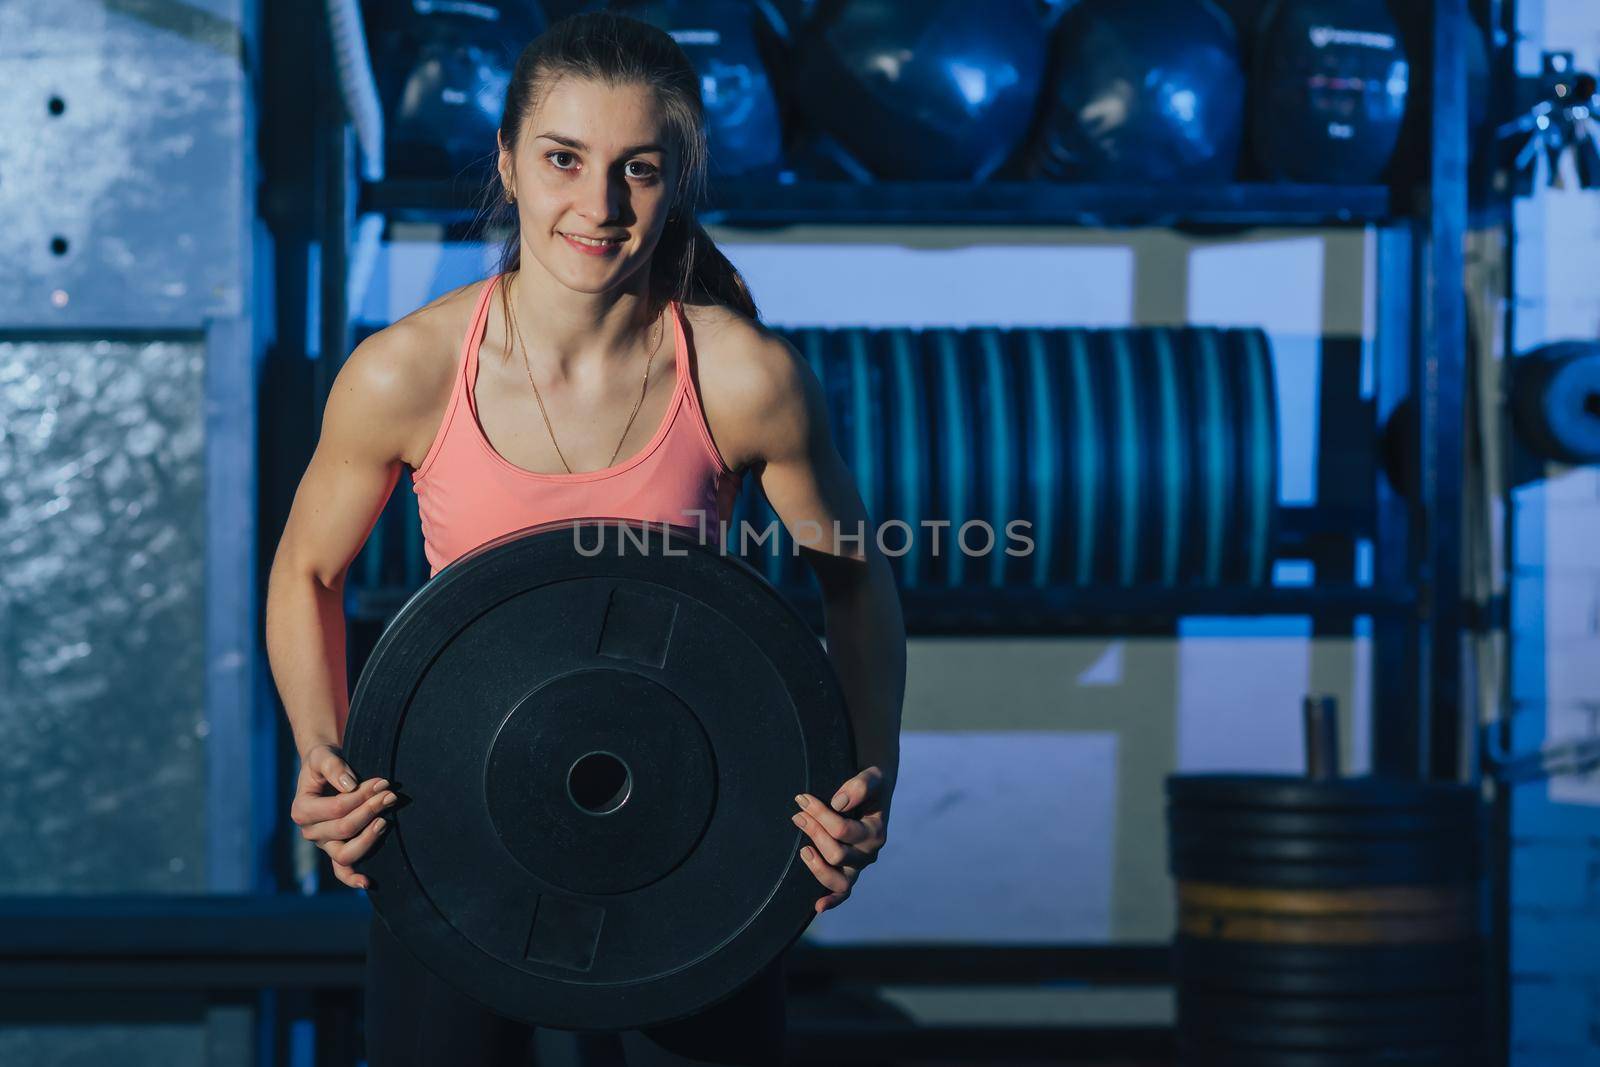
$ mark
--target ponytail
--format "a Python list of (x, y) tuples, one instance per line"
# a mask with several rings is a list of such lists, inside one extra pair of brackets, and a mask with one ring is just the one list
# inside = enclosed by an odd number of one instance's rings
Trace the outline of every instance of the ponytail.
[(697, 219), (681, 210), (669, 219), (653, 257), (653, 279), (671, 298), (684, 303), (707, 301), (729, 307), (753, 320), (759, 320), (759, 312), (750, 289), (740, 273), (721, 251)]

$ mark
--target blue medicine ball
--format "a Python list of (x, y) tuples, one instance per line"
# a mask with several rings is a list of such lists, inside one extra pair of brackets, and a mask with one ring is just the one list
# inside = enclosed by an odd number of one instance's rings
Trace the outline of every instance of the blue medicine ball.
[(745, 0), (613, 0), (608, 9), (665, 29), (689, 57), (700, 77), (710, 155), (710, 173), (717, 178), (775, 171), (782, 161), (783, 140), (777, 101), (757, 42), (754, 23), (756, 10)]
[(471, 3), (386, 2), (365, 4), (364, 15), (377, 85), (387, 119), (386, 140), (387, 170), (392, 177), (452, 178), (467, 172), (484, 175), (493, 166), (497, 132), (512, 69), (521, 50), (547, 26), (542, 10), (533, 0), (475, 0)]
[(1085, 0), (1068, 11), (1057, 26), (1044, 111), (1034, 155), (1035, 167), (1044, 175), (1067, 180), (1158, 182), (1231, 181), (1237, 168), (1244, 121), (1245, 79), (1236, 35), (1229, 19), (1208, 0)]
[(838, 0), (821, 4), (798, 38), (797, 109), (874, 174), (881, 177), (928, 180), (982, 179), (1001, 166), (1025, 136), (1035, 110), (1046, 53), (1046, 35), (1035, 0)]

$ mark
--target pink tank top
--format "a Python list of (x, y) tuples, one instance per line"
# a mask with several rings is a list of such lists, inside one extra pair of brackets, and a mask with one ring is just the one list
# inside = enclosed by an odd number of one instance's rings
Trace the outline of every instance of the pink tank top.
[(728, 521), (742, 477), (724, 464), (709, 433), (690, 370), (691, 358), (677, 301), (670, 304), (675, 342), (676, 383), (662, 423), (642, 450), (608, 468), (591, 472), (550, 474), (534, 472), (513, 465), (496, 451), (480, 427), (474, 397), (479, 351), (497, 275), (483, 285), (469, 329), (463, 341), (461, 359), (443, 421), (422, 464), (412, 474), (431, 577), (465, 553), (502, 535), (549, 521), (587, 517), (626, 518), (671, 523), (716, 537), (719, 522)]

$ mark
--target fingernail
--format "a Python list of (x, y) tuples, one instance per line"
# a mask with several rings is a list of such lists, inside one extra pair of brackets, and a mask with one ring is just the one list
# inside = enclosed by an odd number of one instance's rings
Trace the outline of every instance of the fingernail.
[(791, 817), (791, 820), (795, 825), (803, 828), (807, 818), (801, 814), (797, 813)]
[(384, 819), (380, 818), (374, 821), (377, 828), (377, 832), (381, 834), (387, 830), (388, 826), (387, 822)]
[(807, 797), (803, 794), (796, 795), (795, 800), (798, 806), (804, 809), (808, 804)]
[(812, 860), (813, 856), (813, 850), (809, 847), (801, 849), (801, 854), (804, 859), (808, 861)]
[(842, 812), (846, 807), (848, 803), (848, 798), (846, 794), (840, 793), (834, 797), (831, 802), (831, 806), (835, 811)]
[(396, 799), (396, 795), (392, 793), (387, 793), (381, 803), (384, 806), (388, 806), (394, 803)]
[(356, 782), (349, 774), (340, 776), (339, 783), (341, 787), (346, 790), (354, 789), (356, 786)]
[(389, 783), (386, 779), (375, 779), (372, 784), (372, 788), (374, 792), (382, 791), (384, 789), (388, 787)]

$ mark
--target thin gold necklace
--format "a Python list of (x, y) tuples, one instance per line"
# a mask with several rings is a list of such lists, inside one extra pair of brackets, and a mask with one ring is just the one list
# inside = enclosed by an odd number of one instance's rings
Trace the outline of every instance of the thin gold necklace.
[[(532, 375), (526, 351), (515, 316), (514, 303), (508, 288), (506, 295), (506, 306), (518, 347), (521, 352), (528, 378), (554, 447), (568, 474), (574, 473), (559, 445), (548, 412)], [(606, 468), (613, 466), (642, 406), (648, 387), (650, 370), (661, 341), (665, 308), (663, 314), (655, 320), (655, 340), (650, 348), (639, 397)]]

